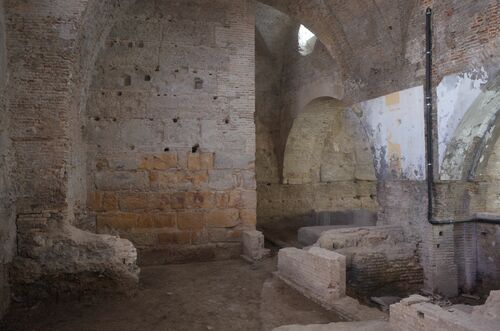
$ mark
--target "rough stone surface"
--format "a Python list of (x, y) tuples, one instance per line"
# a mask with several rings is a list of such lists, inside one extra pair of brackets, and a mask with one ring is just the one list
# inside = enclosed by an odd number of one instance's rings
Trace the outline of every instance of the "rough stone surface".
[(263, 233), (258, 231), (244, 231), (242, 240), (243, 248), (243, 256), (248, 259), (252, 261), (258, 261), (264, 258), (268, 254), (268, 250), (264, 248), (265, 240)]
[(390, 324), (392, 330), (432, 330), (491, 331), (498, 330), (500, 324), (500, 320), (498, 312), (500, 311), (500, 304), (497, 291), (492, 293), (485, 305), (476, 307), (473, 309), (472, 313), (456, 308), (453, 306), (443, 308), (429, 302), (429, 299), (421, 296), (415, 295), (403, 300), (399, 303), (391, 306), (390, 311)]
[(109, 236), (92, 234), (78, 229), (57, 218), (58, 212), (52, 214), (26, 214), (19, 216), (17, 221), (19, 249), (13, 263), (11, 274), (15, 296), (23, 300), (43, 299), (53, 296), (69, 296), (90, 291), (121, 291), (125, 293), (137, 287), (139, 272), (137, 265), (137, 253), (135, 247), (127, 240)]

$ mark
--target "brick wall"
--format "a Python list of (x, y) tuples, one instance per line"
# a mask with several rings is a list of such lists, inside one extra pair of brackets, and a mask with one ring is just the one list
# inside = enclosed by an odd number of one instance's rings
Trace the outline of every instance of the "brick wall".
[(8, 131), (10, 126), (9, 114), (6, 105), (6, 86), (8, 75), (6, 65), (5, 22), (3, 1), (0, 1), (0, 319), (3, 315), (9, 305), (10, 295), (8, 275), (8, 267), (14, 254), (15, 246), (15, 215), (13, 201), (12, 183), (10, 179), (12, 168), (12, 158)]
[(150, 4), (138, 3), (129, 9), (113, 28), (97, 61), (87, 109), (86, 140), (88, 144), (88, 207), (96, 219), (97, 232), (102, 233), (117, 233), (133, 241), (140, 249), (151, 250), (173, 246), (189, 250), (191, 245), (230, 244), (236, 251), (243, 230), (255, 228), (256, 199), (254, 166), (255, 154), (254, 95), (254, 31), (253, 8), (248, 1), (227, 2), (223, 1), (210, 2), (196, 1), (191, 3), (173, 2)]

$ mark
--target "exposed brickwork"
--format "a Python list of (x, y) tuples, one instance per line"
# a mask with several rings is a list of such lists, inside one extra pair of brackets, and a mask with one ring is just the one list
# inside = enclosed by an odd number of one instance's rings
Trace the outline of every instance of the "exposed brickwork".
[(324, 232), (317, 243), (322, 248), (334, 251), (347, 257), (347, 293), (352, 296), (362, 297), (396, 295), (404, 296), (418, 290), (422, 287), (424, 279), (423, 269), (420, 263), (418, 246), (411, 234), (406, 233), (403, 227), (395, 226), (380, 226), (376, 227), (366, 227), (335, 230)]

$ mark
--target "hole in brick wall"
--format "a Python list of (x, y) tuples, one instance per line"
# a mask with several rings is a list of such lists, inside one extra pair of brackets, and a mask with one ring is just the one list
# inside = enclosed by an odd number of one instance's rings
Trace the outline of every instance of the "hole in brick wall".
[(272, 184), (271, 183), (267, 183), (267, 186), (271, 186)]
[(132, 144), (129, 148), (131, 149), (129, 150), (135, 150), (135, 146), (133, 145)]
[(129, 48), (132, 48), (134, 44), (132, 43), (134, 42), (129, 42), (128, 45)]
[(174, 123), (178, 123), (179, 122), (179, 118), (177, 117), (178, 118), (174, 118), (173, 121)]
[(203, 87), (203, 81), (202, 79), (197, 77), (197, 78), (194, 79), (195, 90), (196, 89), (202, 89)]
[(372, 194), (371, 193), (370, 197), (373, 201), (374, 200), (376, 196)]
[(143, 41), (139, 41), (137, 45), (139, 48), (144, 48), (144, 42)]
[(213, 100), (217, 100), (218, 98), (218, 96), (214, 96), (213, 99)]
[(117, 93), (118, 96), (122, 96), (124, 94), (120, 91), (118, 92)]
[(179, 72), (179, 69), (175, 69), (174, 72), (177, 73)]
[(164, 152), (170, 152), (170, 147), (169, 149), (168, 147), (164, 149)]
[(443, 236), (443, 232), (441, 230), (439, 233), (439, 236)]
[(147, 81), (151, 81), (151, 76), (149, 75), (145, 75), (144, 80)]
[(425, 314), (423, 312), (419, 311), (418, 310), (417, 314), (419, 318), (424, 319), (425, 318)]
[(118, 120), (115, 118), (113, 118), (112, 121), (115, 122)]
[(436, 247), (439, 248), (440, 248), (440, 244), (437, 244)]
[(393, 27), (392, 26), (388, 26), (389, 31), (390, 30), (393, 30)]
[(200, 147), (199, 144), (197, 144), (193, 146), (192, 149), (192, 153), (196, 153), (198, 152)]
[(225, 124), (229, 124), (230, 123), (230, 119), (228, 118), (227, 117), (224, 121)]
[(196, 74), (198, 73), (197, 70), (193, 70), (193, 73)]
[(122, 80), (122, 85), (125, 86), (131, 86), (132, 82), (132, 79), (130, 75), (123, 75)]
[(156, 72), (159, 72), (160, 71), (160, 67), (158, 64), (157, 67), (155, 69)]
[(96, 121), (100, 121), (100, 117), (94, 117), (95, 122)]

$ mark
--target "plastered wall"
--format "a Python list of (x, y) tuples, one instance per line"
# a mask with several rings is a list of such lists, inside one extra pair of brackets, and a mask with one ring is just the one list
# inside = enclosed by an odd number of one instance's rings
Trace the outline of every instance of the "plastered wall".
[(238, 256), (241, 231), (255, 228), (256, 212), (255, 169), (254, 78), (254, 30), (253, 7), (249, 1), (217, 2), (196, 1), (191, 3), (175, 2), (137, 2), (114, 26), (97, 61), (87, 109), (86, 141), (88, 145), (88, 206), (99, 233), (116, 233), (128, 238), (143, 251), (154, 251), (162, 248), (176, 246), (178, 250), (191, 250), (190, 245), (211, 250), (216, 246)]

